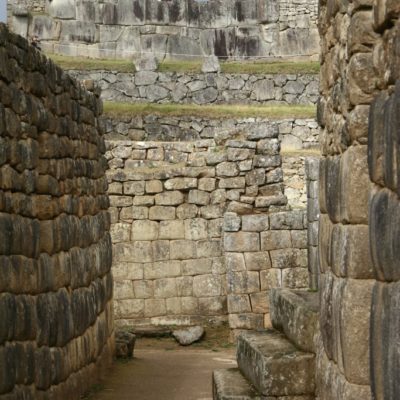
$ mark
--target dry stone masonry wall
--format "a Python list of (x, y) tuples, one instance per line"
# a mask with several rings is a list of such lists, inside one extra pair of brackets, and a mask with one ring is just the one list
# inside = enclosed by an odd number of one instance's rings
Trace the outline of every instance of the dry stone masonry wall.
[(288, 118), (280, 119), (255, 118), (251, 117), (243, 118), (211, 118), (187, 116), (164, 116), (154, 114), (150, 115), (123, 116), (116, 118), (108, 116), (104, 117), (103, 122), (107, 140), (160, 141), (174, 142), (179, 141), (195, 141), (203, 139), (210, 139), (223, 142), (227, 138), (264, 130), (266, 125), (278, 132), (282, 150), (296, 150), (317, 149), (319, 145), (318, 140), (319, 130), (317, 122), (313, 119)]
[[(249, 321), (240, 325), (231, 318), (232, 328), (257, 327), (264, 324), (264, 316), (268, 311), (266, 292), (268, 288), (282, 282), (280, 268), (299, 268), (290, 272), (284, 272), (284, 282), (296, 287), (305, 287), (307, 280), (307, 244), (304, 212), (297, 212), (302, 226), (274, 226), (270, 229), (286, 230), (285, 234), (291, 235), (290, 230), (298, 230), (296, 239), (284, 242), (288, 253), (293, 246), (296, 253), (295, 262), (284, 267), (274, 260), (261, 267), (264, 258), (269, 258), (268, 250), (258, 244), (260, 234), (270, 228), (268, 224), (256, 233), (257, 242), (248, 244), (251, 250), (235, 246), (235, 241), (225, 249), (232, 231), (225, 232), (226, 216), (233, 212), (240, 224), (241, 215), (259, 213), (253, 220), (269, 218), (261, 215), (269, 211), (285, 210), (289, 206), (284, 191), (278, 124), (258, 124), (258, 128), (236, 134), (226, 131), (211, 139), (183, 142), (168, 142), (108, 141), (107, 157), (110, 169), (108, 174), (114, 248), (115, 308), (116, 318), (118, 325), (147, 324), (186, 324), (224, 321), (230, 312), (227, 305), (228, 300), (235, 311), (234, 298), (226, 298), (228, 294), (247, 294), (254, 307), (246, 311)], [(248, 268), (253, 281), (243, 274), (242, 280), (233, 283), (227, 274), (226, 253), (234, 251), (249, 259)], [(272, 274), (266, 272), (272, 265), (275, 270)], [(292, 212), (287, 211), (288, 219)], [(243, 254), (255, 251), (252, 255)]]
[(297, 104), (316, 104), (319, 95), (318, 90), (318, 79), (317, 75), (301, 74), (254, 75), (244, 74), (231, 74), (221, 73), (195, 74), (166, 72), (140, 71), (134, 74), (103, 71), (70, 71), (71, 75), (81, 80), (94, 80), (102, 90), (102, 100), (110, 101), (160, 103), (229, 104), (274, 104), (278, 105)]
[(48, 51), (75, 56), (88, 56), (98, 58), (131, 58), (149, 52), (156, 54), (161, 60), (165, 57), (186, 58), (192, 59), (214, 54), (224, 58), (239, 57), (317, 55), (319, 50), (318, 42), (317, 19), (317, 1), (301, 0), (173, 0), (169, 1), (147, 0), (118, 0), (114, 1), (80, 0), (25, 1), (19, 0), (8, 0), (13, 4), (26, 4), (25, 11), (42, 9), (45, 2), (45, 13), (28, 15), (18, 7), (12, 18), (13, 29), (25, 35), (38, 35), (42, 40), (42, 44)]
[(319, 247), (321, 311), (320, 319), (321, 337), (317, 357), (317, 392), (319, 399), (395, 399), (399, 397), (399, 358), (397, 349), (400, 327), (398, 316), (399, 242), (399, 133), (400, 25), (400, 2), (387, 0), (375, 1), (365, 0), (346, 2), (320, 0), (320, 28), (322, 49), (320, 123), (324, 130), (321, 139), (323, 155), (320, 165), (320, 208)]
[(100, 372), (110, 364), (113, 351), (113, 321), (112, 296), (110, 220), (108, 212), (107, 181), (105, 177), (106, 164), (104, 160), (105, 144), (97, 122), (102, 110), (100, 99), (86, 90), (18, 36), (8, 32), (4, 24), (0, 24), (0, 317), (0, 399), (28, 398), (77, 399), (94, 383)]

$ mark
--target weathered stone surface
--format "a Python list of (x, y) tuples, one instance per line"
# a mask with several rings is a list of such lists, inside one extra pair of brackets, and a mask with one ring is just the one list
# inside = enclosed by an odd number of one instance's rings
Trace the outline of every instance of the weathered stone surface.
[(181, 346), (186, 346), (198, 341), (202, 338), (205, 332), (203, 327), (199, 326), (193, 326), (195, 327), (190, 327), (185, 329), (175, 330), (171, 333)]
[(117, 358), (132, 358), (134, 355), (134, 348), (136, 339), (135, 335), (129, 332), (125, 331), (117, 331), (115, 337), (116, 337), (115, 342), (116, 340), (116, 354)]
[(298, 347), (302, 350), (315, 353), (314, 341), (314, 337), (319, 327), (318, 323), (319, 297), (317, 293), (304, 292), (300, 291), (292, 291), (285, 289), (272, 289), (270, 292), (270, 299), (271, 321), (274, 328), (281, 331)]
[(255, 387), (259, 392), (265, 396), (288, 396), (313, 394), (315, 385), (314, 378), (314, 371), (315, 357), (313, 354), (300, 351), (294, 346), (281, 334), (274, 331), (266, 331), (262, 333), (248, 333), (240, 335), (238, 340), (237, 359), (239, 368), (244, 375)]

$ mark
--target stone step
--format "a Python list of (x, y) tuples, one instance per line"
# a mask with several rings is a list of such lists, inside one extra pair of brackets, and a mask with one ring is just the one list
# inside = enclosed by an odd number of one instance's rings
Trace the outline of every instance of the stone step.
[(270, 292), (270, 315), (272, 324), (274, 328), (284, 333), (292, 343), (302, 350), (315, 353), (314, 339), (314, 335), (318, 327), (319, 293), (285, 289), (272, 289)]
[(238, 368), (232, 368), (228, 369), (221, 369), (213, 371), (213, 400), (261, 400), (263, 399), (256, 390), (241, 373)]
[(315, 375), (315, 355), (312, 353), (307, 353), (298, 349), (280, 332), (273, 330), (267, 330), (265, 331), (244, 333), (238, 337), (237, 358), (238, 366), (243, 375), (247, 378), (262, 395), (267, 396), (302, 396), (306, 395), (311, 396), (314, 394), (315, 386), (314, 373)]
[(216, 400), (314, 400), (314, 395), (296, 396), (264, 396), (259, 394), (256, 390), (242, 374), (238, 368), (232, 368), (230, 369), (225, 369), (215, 370), (213, 373), (213, 399)]

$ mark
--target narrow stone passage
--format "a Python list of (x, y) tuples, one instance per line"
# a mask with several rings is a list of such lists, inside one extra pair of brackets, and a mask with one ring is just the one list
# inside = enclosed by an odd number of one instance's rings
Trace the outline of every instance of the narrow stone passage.
[(179, 400), (212, 400), (212, 370), (220, 368), (236, 367), (235, 348), (223, 349), (210, 349), (198, 347), (180, 347), (167, 340), (153, 341), (150, 346), (149, 341), (139, 339), (135, 351), (135, 358), (126, 362), (117, 362), (100, 386), (98, 392), (87, 397), (91, 400)]

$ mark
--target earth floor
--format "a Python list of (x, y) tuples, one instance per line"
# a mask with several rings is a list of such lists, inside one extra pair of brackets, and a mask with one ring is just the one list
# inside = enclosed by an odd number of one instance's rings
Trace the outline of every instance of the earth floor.
[(220, 332), (210, 332), (203, 341), (187, 347), (180, 346), (171, 338), (137, 338), (133, 360), (117, 360), (105, 379), (88, 395), (87, 399), (96, 400), (212, 400), (212, 383), (211, 374), (214, 369), (236, 367), (235, 349), (227, 336)]

